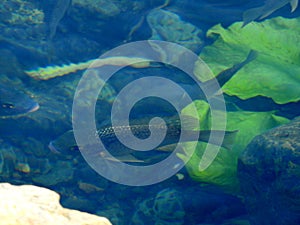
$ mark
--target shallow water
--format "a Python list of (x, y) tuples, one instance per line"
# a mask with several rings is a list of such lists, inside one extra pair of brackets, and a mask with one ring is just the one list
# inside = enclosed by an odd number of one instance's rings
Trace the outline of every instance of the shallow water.
[[(300, 220), (293, 207), (282, 215), (283, 220), (274, 221), (271, 215), (264, 217), (253, 213), (252, 207), (268, 207), (268, 205), (244, 201), (249, 191), (241, 185), (245, 181), (239, 175), (238, 158), (252, 138), (275, 127), (286, 123), (300, 115), (299, 92), (296, 87), (300, 87), (299, 54), (292, 52), (288, 41), (294, 41), (297, 50), (300, 33), (292, 20), (286, 24), (278, 20), (273, 23), (275, 37), (277, 30), (283, 29), (287, 37), (282, 37), (278, 46), (270, 45), (271, 36), (259, 33), (264, 38), (256, 40), (259, 44), (253, 46), (250, 41), (240, 42), (239, 35), (227, 37), (226, 43), (219, 48), (216, 43), (222, 42), (215, 25), (221, 24), (225, 30), (232, 30), (231, 24), (243, 21), (243, 13), (252, 8), (261, 6), (261, 2), (248, 0), (238, 1), (203, 0), (199, 1), (176, 0), (164, 1), (108, 1), (54, 0), (47, 3), (31, 0), (4, 0), (0, 10), (0, 87), (14, 93), (13, 86), (25, 96), (7, 100), (8, 96), (1, 96), (0, 102), (5, 109), (5, 116), (0, 116), (0, 181), (16, 184), (31, 184), (49, 188), (59, 193), (63, 206), (107, 217), (114, 225), (133, 224), (295, 224)], [(148, 155), (144, 152), (118, 159), (124, 163), (119, 165), (114, 158), (104, 157), (93, 141), (96, 136), (88, 118), (94, 118), (97, 129), (112, 124), (111, 118), (116, 118), (116, 124), (127, 118), (141, 124), (148, 123), (153, 117), (172, 118), (180, 113), (197, 116), (191, 109), (186, 107), (189, 100), (196, 102), (202, 130), (221, 129), (223, 121), (227, 131), (239, 131), (236, 138), (232, 143), (232, 150), (221, 149), (210, 170), (198, 171), (199, 162), (206, 146), (202, 143), (197, 145), (194, 155), (188, 164), (185, 160), (191, 145), (182, 145), (176, 155), (171, 153), (176, 147), (165, 146), (157, 151), (155, 144)], [(258, 50), (258, 57), (235, 71), (229, 70), (225, 75), (236, 87), (223, 85), (223, 96), (219, 89), (209, 90), (218, 81), (206, 82), (197, 75), (196, 70), (203, 72), (195, 67), (195, 61), (190, 61), (189, 54), (172, 45), (165, 48), (147, 43), (115, 51), (102, 66), (88, 69), (92, 60), (110, 52), (114, 48), (144, 40), (159, 40), (178, 44), (190, 50), (201, 57), (215, 76), (223, 71), (244, 61), (250, 49)], [(260, 83), (263, 90), (253, 97), (244, 97), (248, 85), (240, 86), (238, 74), (243, 71), (247, 75), (257, 74), (249, 84)], [(263, 22), (279, 17), (297, 19), (300, 12), (297, 8), (292, 14), (288, 3), (262, 20), (257, 20), (259, 27), (267, 27)], [(49, 144), (68, 131), (78, 127), (76, 141), (65, 139), (64, 150)], [(172, 161), (154, 165), (147, 173), (142, 173), (149, 164), (142, 164), (149, 159), (161, 160), (161, 155), (177, 158)], [(38, 102), (38, 110), (7, 111), (7, 107), (14, 108), (27, 102)], [(228, 118), (213, 126), (211, 111), (223, 111)], [(159, 61), (143, 65), (135, 64), (133, 57), (146, 58), (148, 53)], [(187, 129), (197, 129), (198, 121), (184, 119), (181, 125)], [(256, 190), (259, 197), (272, 182), (266, 179), (260, 190)], [(89, 82), (83, 89), (77, 88), (84, 75)], [(148, 78), (145, 83), (139, 83), (128, 88), (129, 93), (123, 93), (127, 85)], [(126, 141), (130, 135), (123, 128), (120, 133)], [(295, 165), (295, 177), (299, 173), (297, 160), (291, 160)], [(255, 39), (258, 31), (254, 29), (248, 39)], [(278, 204), (290, 204), (284, 195)], [(270, 86), (268, 91), (264, 84), (280, 81)], [(268, 67), (251, 66), (258, 62)], [(224, 57), (222, 63), (211, 59)], [(291, 198), (300, 199), (294, 191)], [(109, 79), (108, 73), (118, 69)], [(180, 91), (172, 90), (177, 85), (181, 87)], [(142, 148), (147, 151), (146, 144), (142, 143)], [(273, 212), (280, 214), (280, 207)], [(241, 94), (229, 94), (237, 90)], [(186, 71), (192, 72), (192, 76), (187, 75)], [(248, 29), (252, 22), (242, 29)], [(281, 79), (282, 74), (290, 75)], [(101, 84), (104, 88), (98, 93)], [(158, 136), (151, 143), (158, 141)], [(299, 142), (290, 145), (298, 146)]]

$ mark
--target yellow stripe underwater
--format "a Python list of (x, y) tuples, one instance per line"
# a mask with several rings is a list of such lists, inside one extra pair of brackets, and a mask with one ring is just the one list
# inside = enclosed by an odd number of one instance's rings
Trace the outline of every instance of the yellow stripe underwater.
[(146, 59), (142, 58), (132, 57), (134, 58), (124, 57), (120, 57), (122, 56), (118, 57), (111, 57), (100, 59), (94, 59), (76, 64), (72, 63), (67, 65), (58, 66), (54, 66), (40, 67), (34, 70), (30, 70), (24, 71), (26, 74), (35, 79), (42, 80), (46, 80), (57, 77), (66, 75), (77, 71), (84, 70), (90, 68), (95, 68), (100, 67), (105, 65), (124, 66), (128, 66), (126, 65), (136, 68), (142, 68), (149, 67), (150, 65), (150, 61)]

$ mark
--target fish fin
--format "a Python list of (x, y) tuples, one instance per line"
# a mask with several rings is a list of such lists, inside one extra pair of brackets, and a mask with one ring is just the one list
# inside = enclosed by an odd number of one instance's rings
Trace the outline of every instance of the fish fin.
[(129, 154), (129, 155), (114, 157), (113, 158), (109, 157), (105, 157), (105, 159), (116, 162), (121, 161), (121, 162), (134, 163), (142, 163), (145, 161), (141, 160), (140, 160)]
[(49, 146), (48, 144), (48, 148), (52, 151), (50, 152), (57, 154), (63, 154), (59, 151), (58, 151), (56, 147), (54, 146), (53, 141), (50, 141)]
[(199, 130), (199, 119), (195, 117), (191, 116), (183, 115), (185, 116), (181, 116), (182, 122), (182, 129), (187, 130), (195, 130), (195, 129)]
[(268, 11), (260, 16), (258, 19), (261, 20), (267, 17), (280, 8), (275, 8), (272, 10)]
[(291, 6), (291, 12), (294, 12), (298, 6), (298, 0), (291, 0), (290, 4)]
[[(272, 3), (272, 1), (265, 3), (263, 11), (264, 11), (259, 18), (261, 20), (267, 17), (273, 13), (274, 12), (281, 8), (287, 4), (287, 2), (283, 1), (279, 1)], [(291, 0), (290, 0), (290, 4), (292, 4)]]
[(258, 54), (259, 53), (255, 50), (251, 49), (249, 53), (248, 54), (247, 58), (246, 58), (245, 62), (250, 62), (257, 58)]
[(173, 144), (172, 144), (161, 146), (155, 149), (156, 151), (165, 152), (172, 152), (176, 147), (177, 143)]
[(211, 144), (216, 145), (216, 144), (214, 141), (214, 139), (218, 139), (218, 138), (223, 136), (223, 141), (221, 145), (221, 147), (223, 147), (228, 150), (231, 150), (233, 145), (235, 141), (236, 133), (237, 135), (238, 130), (230, 131), (213, 131), (216, 132), (216, 137), (210, 137), (212, 131), (206, 130), (204, 130), (200, 132), (199, 142), (200, 141), (206, 142)]
[(243, 14), (243, 23), (242, 27), (246, 26), (249, 23), (260, 17), (261, 13), (262, 14), (264, 7), (258, 7), (256, 8), (252, 8), (248, 10), (246, 10)]
[(236, 112), (244, 111), (237, 105), (236, 104), (236, 103), (228, 101), (226, 101), (226, 106), (227, 110), (232, 111), (236, 111), (234, 112), (238, 111)]
[(222, 147), (226, 148), (227, 150), (231, 150), (235, 142), (235, 139), (238, 132), (238, 130), (233, 130), (235, 131), (227, 131), (225, 132), (225, 136), (223, 140)]
[[(233, 66), (229, 68), (224, 70), (217, 75), (216, 78), (218, 82), (220, 87), (224, 87), (222, 86), (227, 83), (237, 72), (253, 60), (257, 57), (258, 53), (258, 52), (254, 50), (250, 50), (245, 60), (243, 60), (243, 61), (233, 65)], [(214, 79), (212, 79), (205, 82), (206, 88), (208, 88), (215, 82)]]
[[(268, 9), (269, 10), (265, 10), (263, 11), (267, 11), (259, 17), (260, 20), (265, 18), (270, 15), (277, 10), (281, 8), (287, 4), (285, 1), (281, 2), (278, 1), (278, 3), (274, 5), (273, 3), (270, 11), (269, 7), (265, 7), (268, 5), (265, 5), (264, 9)], [(291, 10), (291, 12), (295, 11), (295, 10), (298, 6), (298, 0), (290, 0)]]

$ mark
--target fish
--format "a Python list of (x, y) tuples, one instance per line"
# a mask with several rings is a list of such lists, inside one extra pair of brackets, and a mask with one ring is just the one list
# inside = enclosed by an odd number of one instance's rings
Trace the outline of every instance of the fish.
[[(194, 82), (187, 83), (183, 83), (179, 80), (175, 82), (184, 90), (182, 91), (174, 91), (174, 86), (169, 85), (168, 82), (164, 82), (159, 79), (151, 79), (151, 94), (154, 96), (160, 96), (161, 91), (164, 90), (164, 97), (175, 106), (180, 109), (182, 109), (187, 106), (187, 103), (192, 99), (193, 101), (197, 100), (201, 100), (208, 101), (208, 99), (213, 98), (220, 95), (221, 91), (222, 90), (215, 86), (217, 82), (220, 88), (231, 79), (238, 71), (251, 62), (257, 58), (258, 54), (256, 50), (251, 49), (248, 53), (245, 59), (241, 62), (235, 64), (231, 67), (222, 71), (213, 78), (209, 80), (202, 82), (198, 84)], [(138, 96), (142, 93), (145, 88), (148, 89), (149, 87), (147, 83), (130, 90), (131, 95), (124, 95), (118, 96), (118, 100), (122, 103), (122, 106), (133, 101), (132, 97)], [(156, 98), (152, 100), (148, 99), (149, 104), (153, 105), (163, 113), (169, 114), (170, 108), (166, 107), (165, 102), (159, 103)], [(145, 107), (144, 108), (139, 106), (139, 110), (135, 110), (140, 114), (146, 114), (150, 112), (143, 111)], [(165, 76), (170, 76), (166, 71)], [(146, 110), (149, 110), (149, 107), (146, 107)], [(205, 94), (203, 90), (207, 91)], [(152, 110), (155, 111), (154, 107)]]
[(223, 71), (218, 74), (216, 78), (220, 86), (221, 87), (230, 80), (233, 76), (235, 74), (242, 68), (246, 65), (248, 64), (257, 58), (258, 54), (258, 52), (252, 49), (251, 49), (248, 54), (247, 58), (243, 61), (234, 65), (230, 68)]
[[(104, 126), (99, 129), (97, 133), (106, 147), (112, 151), (114, 156), (117, 156), (120, 161), (125, 162), (145, 162), (142, 160), (138, 159), (132, 149), (125, 148), (118, 140), (114, 132), (117, 130), (123, 134), (121, 135), (128, 135), (127, 132), (132, 131), (134, 135), (142, 139), (147, 137), (150, 135), (149, 124), (145, 122), (145, 118), (143, 119), (136, 119), (131, 123), (130, 127), (120, 127)], [(180, 135), (180, 127), (181, 129), (180, 121), (173, 116), (163, 118), (167, 121), (168, 130), (166, 136), (166, 137), (162, 143), (154, 149), (154, 156), (158, 152), (162, 154), (169, 153), (173, 151)], [(68, 155), (73, 153), (77, 154), (79, 149), (75, 139), (73, 130), (69, 130), (54, 140), (49, 143), (48, 148), (54, 153), (64, 155)], [(250, 50), (245, 60), (232, 66), (232, 67), (221, 72), (215, 77), (221, 86), (222, 86), (233, 77), (236, 72), (256, 58), (258, 54), (256, 50)], [(200, 136), (195, 139), (195, 131), (191, 129), (188, 132), (188, 139), (182, 141), (185, 142), (198, 140), (199, 141), (208, 142), (210, 136), (211, 130), (203, 130), (200, 132)], [(235, 136), (238, 131), (225, 131), (225, 136), (222, 145), (225, 149), (231, 149), (234, 142)], [(205, 99), (205, 95), (201, 95), (192, 85), (183, 85), (193, 99)], [(189, 126), (195, 124), (195, 119), (185, 115), (184, 119)], [(207, 88), (215, 84), (215, 78), (202, 83)], [(163, 127), (157, 126), (159, 127), (151, 127), (155, 131), (160, 132)], [(218, 136), (218, 132), (222, 135), (224, 131), (214, 131)], [(179, 96), (175, 96), (177, 100), (181, 98)]]
[[(181, 105), (189, 100), (185, 98), (190, 98), (194, 101), (197, 100), (201, 100), (208, 101), (208, 99), (218, 96), (222, 93), (221, 89), (238, 71), (251, 62), (257, 58), (258, 54), (256, 50), (251, 49), (248, 54), (245, 60), (241, 62), (235, 64), (231, 67), (222, 71), (213, 78), (204, 82), (200, 83), (200, 89), (198, 84), (180, 84), (181, 87), (186, 91), (187, 95), (182, 95), (174, 94), (174, 91), (170, 90), (168, 86), (164, 86), (158, 83), (158, 82), (153, 85), (154, 93), (159, 93), (159, 91), (164, 90), (168, 95), (168, 99), (172, 99), (177, 105), (178, 103), (179, 108), (183, 108), (187, 105)], [(220, 89), (216, 88), (216, 81), (218, 82)], [(206, 93), (202, 92), (206, 89)], [(227, 94), (223, 93), (225, 96)]]
[(28, 113), (33, 112), (39, 109), (39, 105), (34, 99), (29, 96), (24, 92), (18, 89), (7, 84), (0, 84), (0, 118), (6, 118), (8, 117), (20, 115)]
[[(221, 87), (226, 83), (242, 68), (257, 58), (258, 54), (259, 53), (255, 50), (251, 49), (248, 54), (245, 60), (241, 62), (236, 64), (231, 67), (220, 72), (216, 77), (220, 87)], [(212, 79), (203, 83), (203, 87), (204, 85), (207, 89), (208, 88), (212, 85), (214, 85), (215, 80), (213, 79)]]
[(293, 12), (297, 9), (298, 5), (298, 0), (267, 0), (263, 6), (253, 8), (246, 10), (243, 14), (243, 27), (245, 26), (252, 21), (258, 19), (260, 20), (265, 18), (270, 15), (277, 10), (288, 4), (292, 5), (291, 6), (291, 12)]
[[(122, 162), (133, 163), (152, 163), (168, 153), (168, 154), (177, 147), (175, 145), (179, 140), (181, 133), (181, 123), (179, 119), (173, 116), (163, 118), (166, 123), (162, 124), (148, 125), (146, 118), (136, 119), (132, 119), (130, 126), (116, 126), (114, 127), (109, 125), (101, 127), (97, 132), (98, 135), (106, 149), (116, 158)], [(126, 138), (128, 136), (132, 134), (140, 139), (145, 139), (151, 135), (150, 128), (152, 132), (161, 132), (166, 129), (166, 135), (163, 141), (155, 148), (149, 151), (136, 151), (125, 146), (119, 141), (116, 132)], [(69, 130), (54, 140), (49, 143), (48, 148), (54, 153), (63, 155), (78, 154), (79, 147), (76, 142), (73, 130)], [(186, 129), (194, 127), (197, 120), (189, 116), (184, 116), (182, 120), (185, 124), (185, 132), (187, 133), (186, 138), (181, 140), (183, 142), (200, 141), (208, 143), (211, 131), (209, 130), (201, 130), (198, 136), (199, 132), (191, 129)], [(233, 143), (236, 135), (237, 131), (225, 131), (225, 136), (222, 145), (225, 149), (231, 149)], [(116, 160), (108, 157), (103, 150), (98, 149), (94, 152), (109, 160)], [(174, 146), (172, 150), (164, 148), (164, 146)], [(210, 140), (209, 144), (217, 144)], [(223, 132), (219, 131), (221, 136)]]
[(70, 7), (72, 3), (72, 1), (70, 0), (55, 0), (55, 2), (51, 16), (49, 23), (49, 38), (51, 41), (54, 37), (56, 33), (57, 28), (60, 22), (63, 18)]

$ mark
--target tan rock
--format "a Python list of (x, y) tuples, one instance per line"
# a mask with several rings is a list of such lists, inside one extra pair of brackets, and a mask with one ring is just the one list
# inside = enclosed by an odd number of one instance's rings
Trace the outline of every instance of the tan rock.
[(111, 225), (108, 219), (87, 213), (64, 208), (59, 203), (59, 195), (53, 191), (44, 188), (31, 185), (14, 186), (8, 183), (0, 183), (0, 211), (1, 225), (35, 225), (39, 224), (46, 225), (54, 225), (52, 224), (61, 225)]

